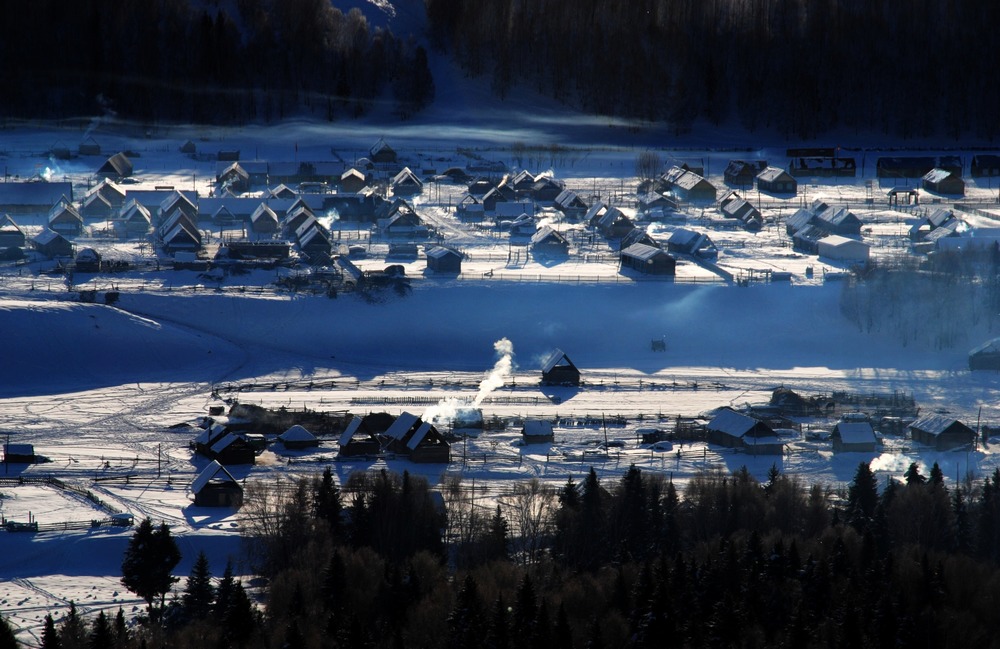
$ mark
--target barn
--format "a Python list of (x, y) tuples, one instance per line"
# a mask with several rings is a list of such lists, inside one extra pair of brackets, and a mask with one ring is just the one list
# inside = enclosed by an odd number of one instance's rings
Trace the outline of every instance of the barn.
[(378, 455), (381, 451), (381, 443), (375, 434), (364, 421), (361, 417), (354, 416), (342, 433), (339, 440), (339, 457), (362, 457)]
[(724, 171), (724, 181), (728, 186), (744, 189), (748, 189), (753, 187), (754, 179), (759, 173), (767, 167), (767, 161), (747, 161), (734, 159), (729, 161)]
[(397, 162), (397, 153), (382, 137), (369, 149), (369, 157), (372, 162), (379, 164), (389, 164)]
[(0, 184), (0, 211), (16, 215), (46, 215), (52, 206), (62, 201), (73, 201), (73, 195), (72, 182), (6, 182)]
[(408, 457), (411, 461), (419, 463), (446, 463), (450, 461), (450, 445), (430, 422), (423, 422), (418, 416), (403, 411), (383, 433), (385, 440), (383, 447), (392, 452)]
[(5, 215), (0, 221), (0, 251), (9, 248), (23, 248), (26, 243), (26, 237), (24, 232), (13, 220), (9, 215)]
[(758, 190), (775, 194), (788, 194), (795, 195), (797, 192), (797, 181), (793, 176), (783, 169), (776, 167), (767, 167), (756, 176)]
[(970, 370), (1000, 370), (1000, 338), (994, 338), (973, 349), (969, 353), (969, 366)]
[(783, 446), (771, 427), (767, 424), (754, 418), (734, 411), (728, 408), (724, 408), (710, 421), (706, 428), (708, 442), (731, 448), (738, 448), (745, 449), (754, 454), (779, 454), (783, 452)]
[(295, 424), (278, 436), (278, 440), (281, 441), (284, 447), (289, 450), (300, 450), (319, 446), (319, 440), (316, 436), (301, 425)]
[(672, 252), (697, 256), (704, 259), (715, 259), (718, 255), (718, 249), (707, 235), (685, 228), (678, 228), (672, 232), (667, 242), (667, 249)]
[(655, 275), (675, 275), (676, 260), (660, 248), (640, 243), (634, 243), (620, 252), (620, 259), (622, 268), (630, 268), (644, 274)]
[(439, 273), (447, 273), (454, 274), (461, 273), (462, 263), (463, 257), (461, 253), (451, 248), (440, 246), (435, 246), (426, 252), (427, 264), (427, 269)]
[(252, 444), (245, 438), (232, 433), (227, 433), (210, 446), (210, 456), (221, 464), (228, 465), (255, 464), (256, 452)]
[(562, 350), (556, 348), (550, 355), (542, 366), (542, 376), (541, 381), (543, 385), (556, 385), (579, 386), (581, 381), (581, 375), (579, 370)]
[(365, 174), (357, 169), (352, 167), (343, 172), (340, 177), (340, 191), (344, 193), (357, 193), (364, 189), (368, 184)]
[(975, 431), (959, 421), (944, 415), (932, 414), (920, 418), (908, 425), (911, 437), (913, 441), (935, 447), (938, 450), (945, 450), (971, 447), (976, 437)]
[(875, 452), (877, 444), (877, 439), (870, 422), (840, 421), (834, 427), (831, 437), (834, 452)]
[(47, 221), (49, 228), (65, 236), (74, 236), (78, 235), (83, 231), (84, 221), (78, 210), (71, 204), (65, 201), (61, 201), (53, 206), (49, 212)]
[(265, 203), (261, 203), (250, 216), (250, 231), (257, 235), (267, 235), (272, 236), (278, 233), (279, 227), (279, 220), (275, 212)]
[(960, 175), (948, 170), (938, 168), (934, 168), (922, 177), (922, 189), (940, 194), (959, 195), (964, 195), (965, 191), (965, 184)]
[(410, 196), (421, 193), (423, 189), (423, 182), (407, 167), (403, 167), (393, 178), (390, 183), (390, 187), (394, 196), (401, 196), (405, 195)]
[(536, 255), (567, 256), (569, 244), (567, 239), (549, 226), (543, 226), (532, 235), (530, 241), (531, 250)]
[(526, 419), (523, 424), (522, 429), (522, 439), (524, 444), (531, 444), (550, 443), (554, 441), (553, 425), (551, 421), (536, 419)]
[(818, 255), (830, 259), (854, 264), (856, 263), (863, 264), (869, 260), (870, 246), (865, 242), (847, 238), (839, 235), (830, 235), (817, 240)]
[(704, 202), (716, 200), (716, 187), (701, 176), (677, 166), (673, 166), (661, 177), (670, 190), (681, 200)]
[(243, 488), (230, 472), (221, 464), (214, 459), (196, 478), (191, 485), (191, 490), (194, 495), (194, 505), (201, 507), (225, 507), (240, 508), (243, 503)]

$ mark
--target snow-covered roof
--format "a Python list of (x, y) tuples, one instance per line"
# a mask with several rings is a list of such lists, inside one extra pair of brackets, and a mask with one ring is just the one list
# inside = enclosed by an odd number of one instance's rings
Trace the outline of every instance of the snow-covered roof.
[(836, 426), (836, 431), (844, 444), (855, 444), (874, 443), (876, 439), (874, 431), (870, 423), (866, 422), (839, 422)]
[(401, 439), (413, 426), (420, 417), (405, 411), (400, 414), (389, 428), (384, 432), (385, 436), (395, 439)]
[(645, 261), (654, 259), (661, 256), (669, 256), (662, 249), (642, 243), (635, 243), (620, 251), (622, 255)]
[(931, 414), (922, 417), (911, 423), (908, 427), (912, 430), (918, 430), (933, 435), (939, 435), (955, 424), (961, 424), (956, 419), (940, 414)]
[(523, 435), (529, 437), (545, 437), (553, 435), (553, 425), (550, 421), (538, 419), (525, 419), (523, 426)]
[(427, 422), (423, 422), (419, 428), (415, 432), (407, 443), (407, 447), (412, 450), (416, 449), (417, 447), (423, 440), (431, 429), (432, 428), (431, 424)]
[(343, 432), (339, 440), (339, 446), (346, 446), (351, 440), (356, 431), (360, 428), (363, 419), (355, 414)]
[(302, 442), (313, 441), (317, 439), (316, 436), (300, 425), (296, 424), (278, 436), (278, 439), (284, 442), (290, 441), (293, 442)]
[(46, 245), (58, 239), (65, 239), (62, 235), (52, 230), (46, 228), (34, 236), (32, 240), (39, 245)]
[(774, 182), (780, 179), (783, 180), (793, 180), (793, 177), (783, 169), (776, 167), (771, 167), (769, 166), (762, 171), (757, 175), (757, 179), (766, 182)]
[(542, 372), (547, 373), (557, 366), (574, 366), (574, 365), (567, 355), (560, 349), (556, 348), (545, 361), (542, 366)]
[(203, 469), (191, 484), (191, 491), (196, 494), (203, 490), (209, 483), (213, 481), (238, 484), (238, 482), (227, 469), (216, 460), (212, 460), (210, 464)]
[(729, 409), (723, 409), (714, 417), (708, 425), (708, 429), (718, 431), (734, 437), (742, 437), (758, 423), (756, 419)]
[(826, 236), (818, 240), (818, 243), (826, 246), (839, 248), (842, 247), (863, 247), (867, 248), (871, 247), (867, 243), (839, 235), (835, 235)]
[(462, 254), (450, 248), (441, 246), (437, 246), (425, 252), (428, 258), (438, 259), (442, 259), (446, 257), (453, 256), (460, 258), (462, 258)]
[(228, 433), (218, 440), (210, 447), (212, 452), (217, 453), (221, 452), (239, 439), (239, 437), (232, 433)]

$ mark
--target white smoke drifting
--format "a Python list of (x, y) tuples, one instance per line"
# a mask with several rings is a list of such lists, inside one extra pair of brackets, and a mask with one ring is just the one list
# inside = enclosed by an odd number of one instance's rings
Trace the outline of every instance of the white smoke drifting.
[(499, 357), (493, 367), (480, 383), (478, 392), (473, 400), (462, 398), (452, 397), (442, 400), (425, 411), (422, 417), (424, 421), (436, 424), (452, 422), (466, 411), (476, 409), (490, 393), (503, 386), (506, 377), (510, 376), (514, 366), (513, 361), (514, 352), (512, 343), (506, 338), (502, 338), (494, 343), (494, 348)]
[(513, 344), (505, 337), (494, 343), (494, 348), (499, 357), (490, 373), (480, 382), (479, 391), (474, 400), (473, 405), (478, 407), (486, 397), (493, 391), (503, 386), (505, 378), (511, 374), (513, 367)]

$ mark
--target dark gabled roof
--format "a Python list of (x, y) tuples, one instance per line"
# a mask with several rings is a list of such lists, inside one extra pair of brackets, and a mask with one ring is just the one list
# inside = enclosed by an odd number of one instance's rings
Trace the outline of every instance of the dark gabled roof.
[(130, 159), (124, 153), (119, 152), (110, 157), (97, 171), (101, 174), (114, 174), (120, 177), (128, 177), (132, 175), (133, 171), (133, 165)]
[(635, 243), (622, 250), (620, 255), (626, 256), (644, 261), (651, 260), (660, 257), (669, 257), (669, 255), (661, 249), (656, 247), (641, 243)]
[(437, 246), (432, 248), (425, 253), (428, 258), (441, 259), (448, 257), (455, 257), (462, 260), (462, 254), (453, 249), (441, 246)]
[(968, 427), (963, 424), (956, 419), (944, 415), (936, 414), (931, 414), (920, 418), (913, 422), (908, 426), (912, 430), (918, 430), (936, 436), (941, 434), (956, 424), (971, 431)]
[(47, 245), (62, 238), (68, 245), (69, 241), (60, 234), (50, 229), (46, 228), (34, 236), (31, 240), (37, 245)]
[(264, 220), (272, 222), (276, 225), (278, 224), (278, 218), (274, 211), (265, 203), (261, 203), (254, 211), (251, 215), (251, 222), (255, 224), (259, 221)]
[(30, 206), (47, 209), (65, 197), (71, 199), (73, 195), (72, 182), (9, 182), (0, 184), (0, 206)]
[(767, 167), (757, 175), (757, 179), (766, 182), (774, 182), (778, 180), (789, 181), (794, 181), (795, 179), (786, 170), (776, 167)]
[(549, 243), (553, 242), (560, 244), (569, 244), (565, 237), (553, 229), (549, 226), (543, 226), (532, 235), (530, 242), (532, 245), (536, 245), (551, 239)]

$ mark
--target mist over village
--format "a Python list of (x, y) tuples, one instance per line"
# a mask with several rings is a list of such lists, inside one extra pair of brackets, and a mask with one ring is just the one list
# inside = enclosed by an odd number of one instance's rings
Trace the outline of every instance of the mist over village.
[(969, 2), (763, 1), (169, 0), (129, 3), (14, 2), (0, 22), (0, 165), (0, 444), (0, 648), (334, 648), (991, 647), (997, 643), (1000, 560), (1000, 152), (992, 51), (998, 7)]

